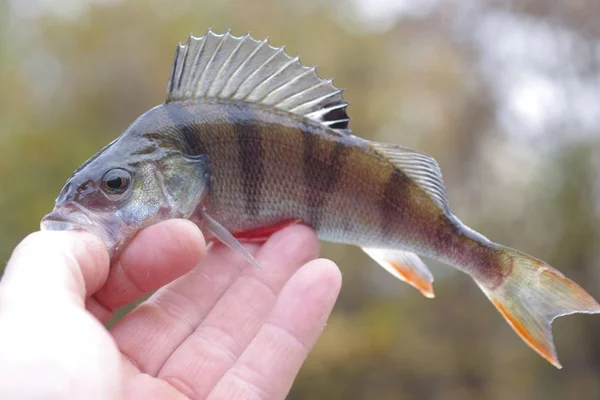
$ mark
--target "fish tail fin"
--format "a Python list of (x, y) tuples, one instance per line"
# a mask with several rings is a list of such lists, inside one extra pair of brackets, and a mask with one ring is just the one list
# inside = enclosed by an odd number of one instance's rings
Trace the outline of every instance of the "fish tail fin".
[(491, 289), (480, 282), (476, 282), (509, 324), (524, 341), (539, 354), (557, 368), (562, 368), (558, 360), (551, 332), (551, 323), (556, 317), (577, 313), (600, 313), (600, 306), (596, 300), (578, 285), (550, 266), (541, 261), (512, 249), (499, 247), (503, 265), (510, 274), (503, 279), (502, 283)]

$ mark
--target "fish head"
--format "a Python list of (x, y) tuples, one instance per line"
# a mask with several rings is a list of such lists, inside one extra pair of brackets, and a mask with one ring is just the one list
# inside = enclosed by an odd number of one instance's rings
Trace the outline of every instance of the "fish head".
[(139, 230), (158, 222), (172, 218), (190, 218), (201, 203), (208, 186), (208, 177), (205, 156), (191, 157), (174, 150), (154, 146), (153, 151), (124, 152), (123, 147), (127, 144), (116, 141), (77, 169), (64, 186), (55, 202), (54, 210), (43, 218), (41, 224), (41, 230), (85, 230), (93, 233), (102, 239), (112, 258), (116, 257), (124, 247)]

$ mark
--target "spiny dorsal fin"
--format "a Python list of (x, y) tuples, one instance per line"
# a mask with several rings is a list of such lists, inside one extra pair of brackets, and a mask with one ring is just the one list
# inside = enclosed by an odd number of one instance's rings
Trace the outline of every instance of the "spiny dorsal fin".
[(232, 36), (229, 32), (219, 35), (210, 30), (200, 38), (190, 36), (185, 45), (178, 45), (169, 80), (166, 103), (186, 100), (207, 98), (226, 99), (249, 102), (277, 108), (318, 122), (330, 128), (343, 132), (348, 132), (349, 117), (346, 113), (347, 102), (343, 101), (342, 90), (333, 86), (332, 81), (319, 78), (314, 67), (303, 66), (298, 60), (287, 55), (282, 47), (276, 48), (269, 45), (267, 39), (260, 41), (253, 39), (249, 34), (239, 37)]
[(445, 212), (449, 212), (449, 206), (440, 168), (436, 160), (430, 156), (412, 149), (405, 148), (398, 145), (374, 142), (370, 142), (371, 146), (380, 154), (387, 159), (409, 177), (415, 181)]

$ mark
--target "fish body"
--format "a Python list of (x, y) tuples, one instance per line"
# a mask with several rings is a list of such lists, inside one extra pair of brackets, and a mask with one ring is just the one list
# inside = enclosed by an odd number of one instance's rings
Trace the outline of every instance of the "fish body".
[[(207, 194), (202, 200), (202, 209), (196, 217), (199, 224), (203, 224), (202, 213), (210, 215), (237, 238), (256, 239), (289, 222), (301, 222), (312, 227), (322, 240), (371, 248), (376, 247), (409, 251), (436, 258), (469, 270), (469, 263), (454, 257), (473, 252), (460, 249), (466, 246), (479, 246), (483, 252), (490, 252), (492, 244), (464, 226), (448, 210), (443, 208), (400, 169), (370, 146), (370, 142), (353, 135), (333, 131), (313, 121), (275, 110), (267, 110), (242, 102), (220, 101), (198, 101), (162, 105), (154, 109), (131, 130), (138, 144), (150, 127), (163, 138), (162, 147), (174, 146), (189, 155), (197, 156), (208, 155), (210, 180)], [(475, 260), (471, 273), (487, 274), (479, 269), (482, 260)], [(409, 150), (411, 154), (431, 160), (428, 156)], [(155, 121), (164, 121), (163, 127)]]
[(121, 136), (80, 167), (67, 182), (57, 200), (54, 211), (42, 220), (42, 229), (88, 229), (102, 237), (114, 258), (139, 229), (169, 218), (188, 218), (197, 223), (208, 239), (222, 241), (260, 269), (260, 265), (239, 243), (245, 240), (261, 240), (287, 224), (302, 223), (312, 227), (322, 240), (357, 245), (393, 275), (411, 284), (428, 297), (433, 297), (433, 277), (418, 255), (430, 256), (470, 275), (525, 342), (559, 368), (549, 325), (555, 317), (576, 312), (599, 313), (600, 305), (579, 286), (542, 261), (494, 243), (464, 225), (450, 210), (439, 166), (431, 156), (397, 145), (372, 142), (350, 134), (346, 105), (339, 90), (280, 49), (246, 36), (217, 35), (209, 32), (178, 47), (169, 81), (167, 100), (138, 118)]

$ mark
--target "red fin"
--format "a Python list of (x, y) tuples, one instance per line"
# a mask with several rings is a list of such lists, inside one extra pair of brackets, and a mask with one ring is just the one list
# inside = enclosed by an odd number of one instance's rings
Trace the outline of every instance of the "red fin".
[(529, 330), (508, 310), (499, 301), (491, 300), (494, 305), (509, 324), (522, 339), (540, 355), (558, 369), (562, 368), (562, 367), (556, 356), (553, 346), (533, 336)]
[(396, 270), (403, 280), (411, 285), (421, 292), (425, 297), (429, 298), (433, 298), (435, 297), (432, 283), (424, 277), (420, 276), (415, 272), (413, 267), (409, 264), (400, 264), (394, 261), (388, 261), (391, 266)]
[(361, 249), (381, 266), (397, 278), (403, 280), (417, 289), (427, 298), (434, 298), (433, 281), (433, 276), (426, 266), (416, 254), (410, 252), (398, 250), (371, 248), (363, 248)]
[(233, 236), (239, 240), (257, 242), (263, 242), (267, 240), (271, 235), (280, 230), (286, 227), (297, 224), (301, 222), (301, 221), (297, 219), (295, 220), (290, 220), (281, 222), (276, 224), (239, 232), (233, 233)]
[(502, 283), (491, 288), (485, 286), (485, 283), (478, 282), (480, 287), (513, 329), (530, 347), (557, 368), (561, 368), (553, 341), (551, 329), (551, 322), (558, 317), (575, 313), (587, 313), (591, 314), (600, 313), (600, 305), (582, 288), (559, 272), (543, 262), (525, 254), (506, 248), (501, 248), (501, 259), (505, 268), (511, 271), (510, 275), (506, 276)]

